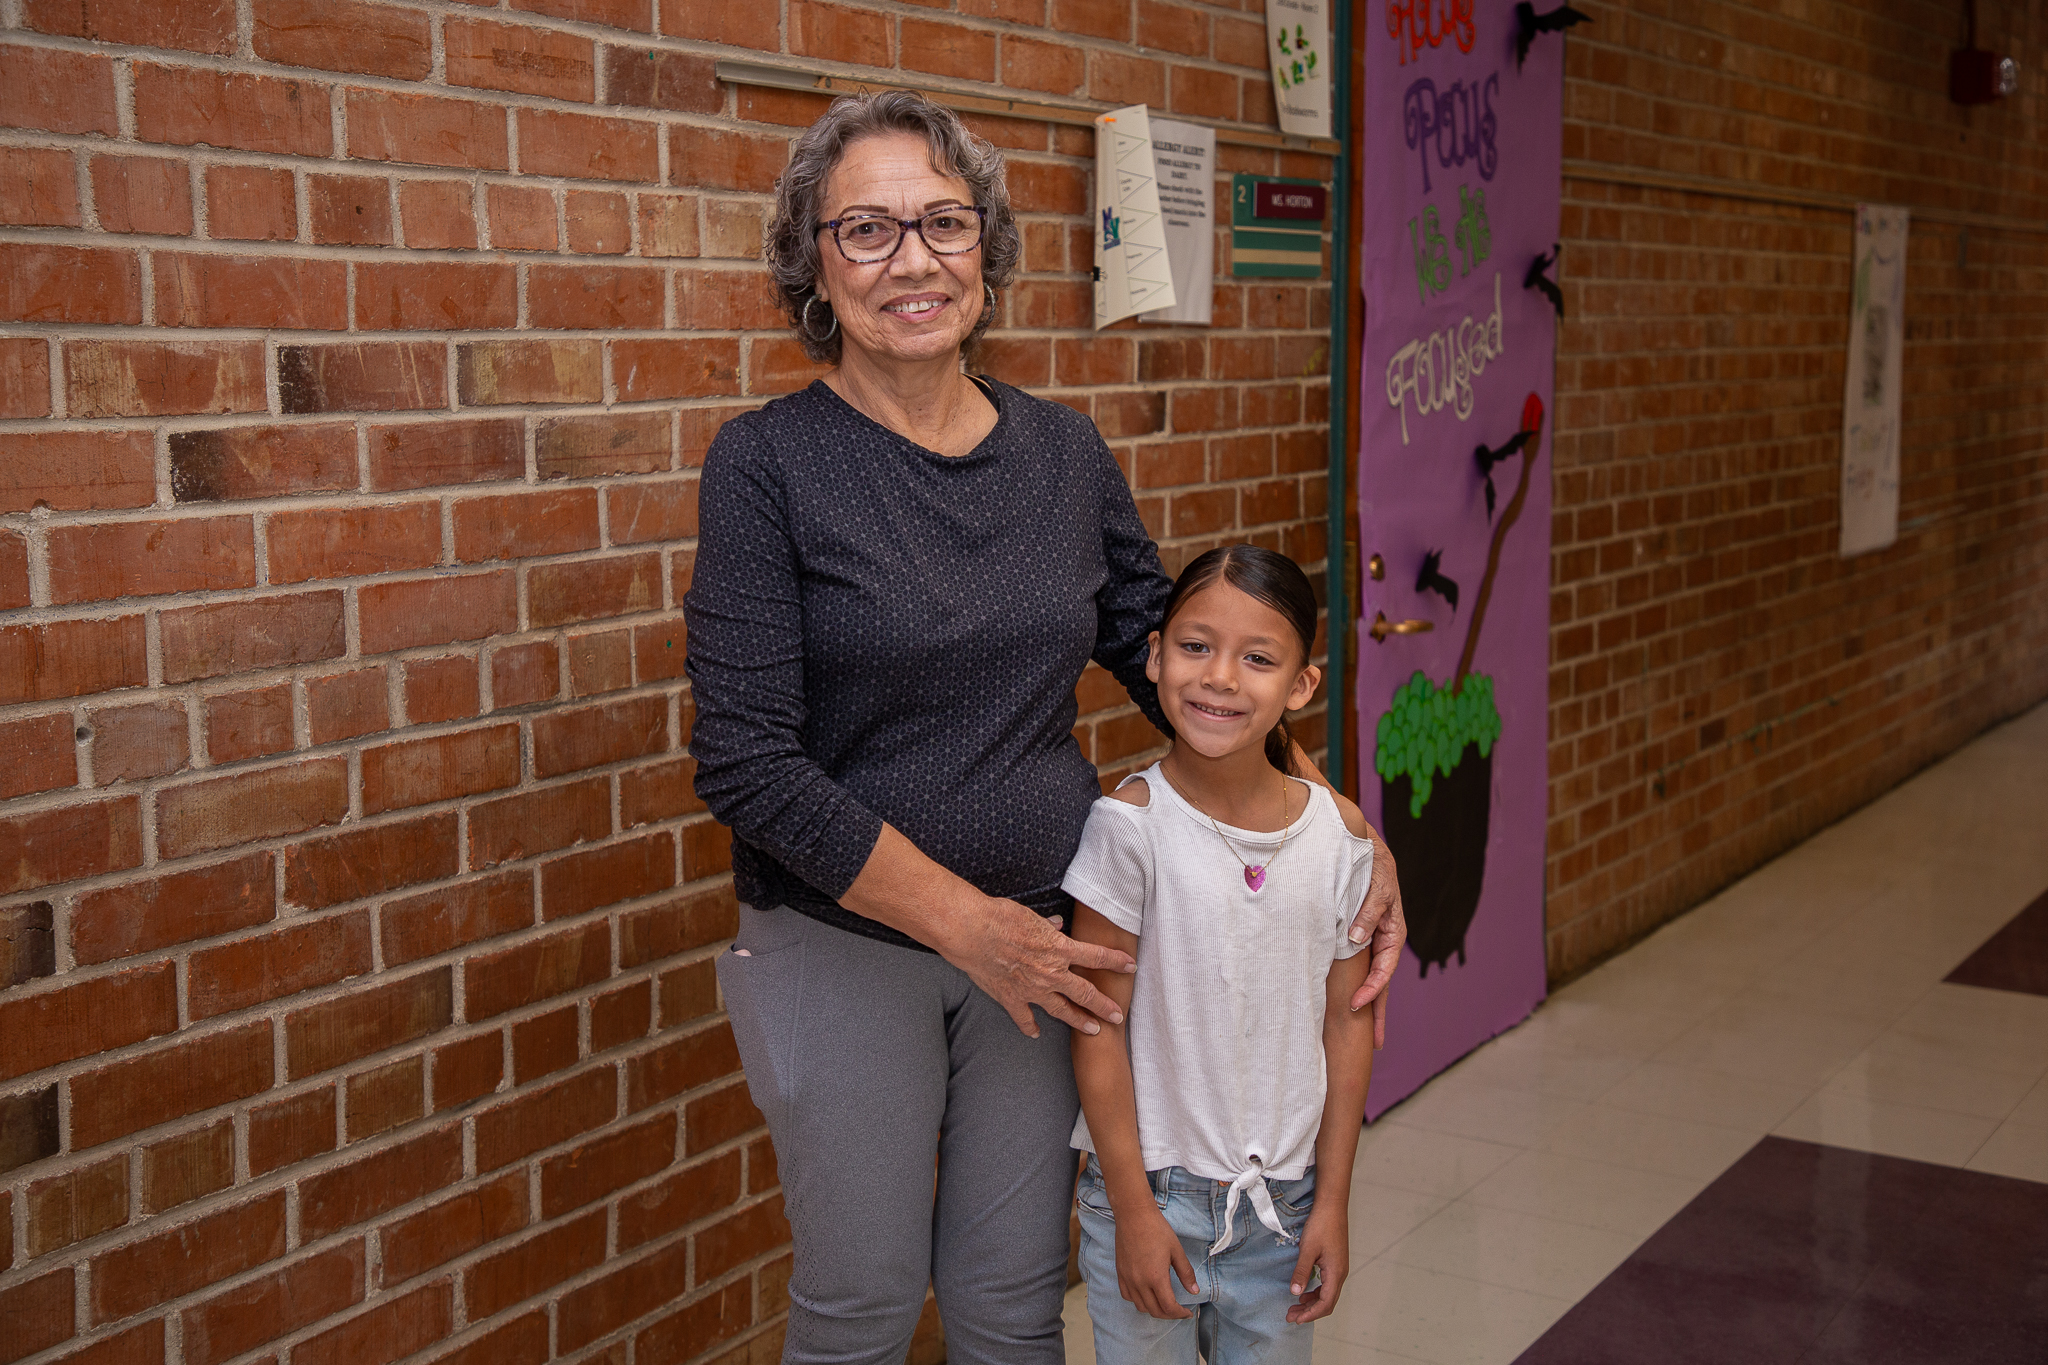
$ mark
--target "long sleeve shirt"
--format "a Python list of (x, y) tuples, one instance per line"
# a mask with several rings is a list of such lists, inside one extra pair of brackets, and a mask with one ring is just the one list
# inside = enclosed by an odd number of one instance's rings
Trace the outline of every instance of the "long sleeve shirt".
[(977, 889), (1065, 917), (1072, 903), (1058, 887), (1100, 787), (1074, 736), (1076, 682), (1090, 657), (1113, 673), (1154, 723), (1164, 726), (1155, 691), (1143, 675), (1147, 641), (1170, 587), (1120, 470), (1090, 420), (1067, 408), (993, 381), (984, 383), (1000, 414), (992, 432), (967, 456), (941, 457), (860, 414), (821, 381), (725, 424), (708, 452), (701, 481), (699, 550), (685, 604), (695, 715), (691, 741), (698, 795), (731, 830), (737, 896), (762, 908), (785, 906), (860, 934), (914, 948), (926, 945), (837, 904), (869, 858), (885, 821)]

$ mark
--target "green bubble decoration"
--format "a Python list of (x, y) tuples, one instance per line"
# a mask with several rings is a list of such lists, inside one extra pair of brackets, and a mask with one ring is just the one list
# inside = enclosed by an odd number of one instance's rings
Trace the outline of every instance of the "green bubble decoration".
[(1461, 690), (1439, 689), (1420, 669), (1395, 692), (1391, 707), (1378, 721), (1375, 769), (1387, 783), (1405, 774), (1411, 779), (1410, 816), (1419, 819), (1432, 793), (1435, 777), (1448, 774), (1457, 764), (1468, 744), (1476, 744), (1481, 757), (1487, 757), (1503, 726), (1494, 701), (1492, 677), (1477, 673), (1467, 674)]

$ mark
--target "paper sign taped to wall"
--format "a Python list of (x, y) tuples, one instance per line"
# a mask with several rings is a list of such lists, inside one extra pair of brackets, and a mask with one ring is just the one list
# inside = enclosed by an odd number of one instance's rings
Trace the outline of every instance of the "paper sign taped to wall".
[(1153, 159), (1151, 129), (1146, 105), (1114, 110), (1095, 119), (1097, 135), (1095, 246), (1095, 326), (1099, 329), (1140, 312), (1173, 306), (1177, 301), (1169, 260)]
[(1852, 304), (1844, 401), (1840, 555), (1844, 558), (1888, 546), (1897, 539), (1905, 265), (1910, 212), (1904, 207), (1862, 204), (1857, 207), (1853, 253)]
[(1328, 0), (1267, 0), (1268, 66), (1274, 75), (1274, 94), (1280, 125), (1285, 133), (1322, 138), (1332, 137), (1331, 71), (1336, 55), (1331, 52)]
[(1206, 127), (1177, 121), (1154, 118), (1150, 123), (1154, 167), (1172, 281), (1177, 301), (1173, 306), (1146, 311), (1140, 315), (1143, 322), (1209, 324), (1212, 320), (1215, 268), (1214, 198), (1214, 131)]

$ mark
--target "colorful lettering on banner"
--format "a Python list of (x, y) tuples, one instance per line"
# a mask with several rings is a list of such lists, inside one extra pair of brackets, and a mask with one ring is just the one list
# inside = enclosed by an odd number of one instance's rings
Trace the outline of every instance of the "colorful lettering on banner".
[(1401, 411), (1402, 444), (1409, 444), (1407, 412), (1410, 399), (1419, 416), (1450, 409), (1461, 422), (1471, 417), (1475, 404), (1474, 382), (1505, 349), (1500, 302), (1500, 281), (1497, 271), (1494, 278), (1493, 311), (1483, 319), (1468, 315), (1455, 324), (1410, 341), (1393, 353), (1386, 366), (1386, 394), (1389, 405)]
[(1424, 77), (1410, 84), (1403, 98), (1403, 131), (1408, 148), (1420, 150), (1424, 192), (1431, 188), (1430, 155), (1433, 149), (1439, 166), (1448, 169), (1474, 162), (1482, 179), (1492, 180), (1499, 160), (1496, 139), (1497, 121), (1492, 103), (1501, 81), (1497, 72), (1479, 81), (1453, 81), (1440, 92), (1433, 80)]
[(1466, 187), (1459, 186), (1460, 211), (1455, 239), (1458, 246), (1466, 255), (1460, 271), (1461, 278), (1487, 259), (1491, 246), (1491, 231), (1487, 220), (1485, 190), (1470, 193)]
[(1399, 860), (1410, 935), (1402, 969), (1402, 1027), (1378, 1058), (1367, 1113), (1377, 1116), (1486, 1038), (1520, 1021), (1544, 994), (1544, 841), (1547, 817), (1550, 459), (1557, 313), (1526, 279), (1560, 236), (1564, 44), (1546, 37), (1517, 66), (1515, 0), (1390, 0), (1384, 22), (1365, 26), (1360, 221), (1364, 297), (1357, 500), (1359, 596), (1354, 615), (1357, 799)]
[(1450, 258), (1447, 240), (1441, 230), (1438, 212), (1434, 206), (1426, 206), (1419, 217), (1410, 219), (1409, 227), (1419, 289), (1425, 304), (1431, 294), (1444, 292), (1451, 284)]
[(1387, 31), (1395, 40), (1401, 64), (1407, 64), (1411, 54), (1419, 54), (1424, 47), (1437, 48), (1449, 37), (1461, 53), (1470, 53), (1475, 41), (1474, 0), (1389, 0), (1387, 7)]

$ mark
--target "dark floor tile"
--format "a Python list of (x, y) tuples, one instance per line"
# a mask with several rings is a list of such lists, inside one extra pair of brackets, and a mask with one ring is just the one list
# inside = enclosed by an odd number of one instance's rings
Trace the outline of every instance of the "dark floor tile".
[(1947, 982), (2048, 996), (2048, 891), (2012, 919), (1945, 978)]
[(2042, 1365), (2048, 1322), (2038, 1315), (2008, 1320), (1992, 1314), (1917, 1312), (1859, 1299), (1848, 1305), (1830, 1324), (1814, 1347), (1800, 1358), (1799, 1365), (2013, 1365)]
[(1520, 1357), (1517, 1365), (1600, 1365), (1655, 1361), (1662, 1365), (1894, 1365), (1991, 1365), (2048, 1363), (2048, 1185), (1778, 1138), (1766, 1138), (1685, 1207)]

